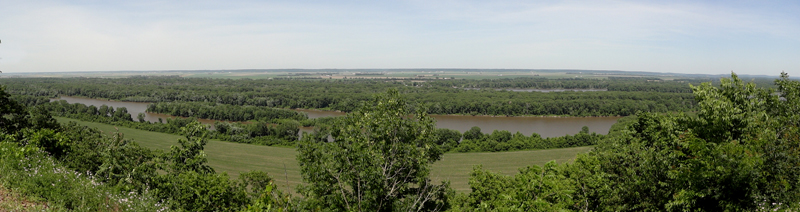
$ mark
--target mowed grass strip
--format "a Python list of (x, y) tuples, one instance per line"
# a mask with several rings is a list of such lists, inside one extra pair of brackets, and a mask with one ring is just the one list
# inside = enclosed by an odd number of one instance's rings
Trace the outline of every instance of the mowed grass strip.
[[(302, 182), (300, 174), (300, 169), (296, 159), (296, 152), (294, 148), (262, 146), (221, 141), (213, 139), (209, 141), (204, 150), (208, 159), (208, 164), (212, 167), (219, 173), (226, 172), (233, 178), (237, 178), (239, 173), (254, 170), (265, 171), (271, 175), (282, 191), (287, 189), (287, 177), (290, 190), (294, 190), (295, 187)], [(68, 118), (56, 117), (58, 121), (64, 123), (72, 121), (84, 126), (95, 127), (107, 133), (112, 133), (118, 131), (124, 134), (124, 138), (134, 140), (141, 146), (153, 149), (168, 151), (170, 147), (179, 145), (177, 140), (185, 137), (177, 135), (135, 129), (123, 127), (118, 127), (106, 124), (82, 121)]]
[(514, 175), (519, 173), (519, 169), (533, 165), (541, 166), (550, 161), (554, 160), (559, 163), (570, 161), (575, 159), (578, 154), (587, 152), (593, 147), (580, 147), (556, 149), (503, 152), (467, 153), (447, 153), (443, 155), (442, 159), (433, 164), (430, 176), (434, 182), (439, 182), (443, 180), (450, 180), (452, 188), (459, 192), (470, 192), (469, 181), (469, 176), (474, 167), (478, 165), (482, 165), (483, 169), (508, 175)]
[[(431, 177), (434, 182), (449, 180), (453, 188), (459, 192), (469, 192), (469, 175), (475, 165), (482, 165), (484, 169), (508, 175), (518, 174), (518, 169), (533, 165), (542, 165), (549, 161), (554, 160), (561, 163), (573, 160), (577, 154), (587, 152), (593, 147), (576, 147), (571, 148), (540, 150), (488, 153), (447, 153), (443, 155), (442, 160), (433, 163)], [(298, 184), (302, 183), (299, 166), (296, 160), (297, 151), (293, 148), (275, 147), (237, 143), (215, 140), (210, 140), (204, 149), (210, 164), (218, 173), (226, 172), (235, 179), (242, 172), (257, 170), (268, 172), (282, 190), (286, 190), (288, 181), (288, 188), (291, 193)], [(72, 121), (85, 126), (94, 127), (108, 133), (119, 132), (123, 133), (125, 138), (133, 140), (143, 147), (167, 151), (171, 145), (178, 145), (177, 140), (184, 137), (178, 135), (140, 130), (98, 123), (81, 121), (67, 118), (55, 117), (58, 121), (64, 123)]]

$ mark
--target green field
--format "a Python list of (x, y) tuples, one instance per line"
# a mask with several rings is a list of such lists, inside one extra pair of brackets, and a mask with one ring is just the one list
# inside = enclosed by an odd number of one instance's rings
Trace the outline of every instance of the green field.
[[(510, 71), (491, 71), (481, 70), (459, 71), (450, 71), (438, 72), (434, 70), (387, 70), (387, 74), (383, 75), (369, 75), (361, 76), (353, 75), (354, 72), (359, 72), (364, 70), (339, 70), (332, 76), (332, 79), (353, 78), (407, 78), (412, 79), (419, 75), (423, 75), (425, 79), (435, 79), (437, 76), (432, 75), (437, 74), (441, 79), (453, 77), (457, 79), (495, 79), (525, 77), (538, 77), (555, 79), (562, 78), (572, 78), (576, 77), (587, 78), (606, 78), (610, 75), (594, 75), (590, 74), (578, 75), (565, 72), (545, 72), (518, 70)], [(90, 77), (121, 78), (135, 76), (178, 76), (190, 78), (248, 79), (290, 78), (289, 74), (308, 73), (312, 75), (290, 77), (321, 77), (313, 73), (326, 72), (325, 70), (312, 70), (281, 71), (280, 70), (262, 71), (236, 71), (232, 72), (226, 71), (174, 71), (152, 72), (90, 72), (68, 73), (56, 73), (26, 74), (25, 77)], [(621, 76), (634, 76), (632, 75), (618, 75)], [(322, 77), (326, 79), (329, 77)]]
[[(296, 185), (302, 182), (299, 167), (296, 161), (296, 151), (292, 148), (263, 146), (210, 140), (205, 148), (209, 163), (217, 172), (226, 172), (235, 178), (241, 172), (253, 170), (260, 170), (268, 172), (276, 181), (282, 190), (293, 190)], [(433, 164), (431, 178), (436, 182), (443, 180), (450, 180), (453, 188), (460, 192), (469, 192), (468, 178), (470, 172), (475, 165), (482, 164), (485, 169), (511, 175), (516, 174), (518, 169), (531, 165), (541, 165), (552, 160), (563, 162), (573, 159), (577, 154), (589, 151), (592, 147), (578, 147), (574, 148), (492, 153), (445, 153), (442, 160)], [(140, 130), (72, 119), (57, 117), (58, 122), (66, 122), (73, 121), (86, 126), (95, 127), (105, 132), (113, 132), (117, 130), (124, 134), (125, 138), (134, 140), (142, 146), (154, 149), (168, 150), (171, 145), (178, 145), (177, 140), (182, 136)]]
[[(423, 75), (425, 79), (447, 78), (464, 79), (495, 79), (525, 77), (531, 77), (555, 79), (566, 78), (578, 78), (605, 79), (609, 77), (657, 77), (667, 80), (686, 77), (679, 74), (649, 73), (640, 72), (636, 73), (597, 73), (603, 70), (527, 70), (521, 69), (517, 70), (511, 69), (507, 70), (493, 69), (469, 69), (459, 70), (437, 69), (383, 69), (379, 70), (357, 69), (336, 69), (332, 70), (322, 69), (294, 69), (288, 70), (267, 69), (263, 70), (195, 70), (173, 71), (121, 71), (99, 72), (66, 72), (44, 73), (10, 73), (0, 77), (8, 76), (27, 77), (88, 77), (121, 78), (135, 76), (178, 76), (190, 78), (246, 79), (292, 78), (301, 77), (320, 77), (325, 79), (360, 78), (406, 78), (410, 80), (416, 79), (418, 75)], [(353, 75), (357, 72), (384, 72), (384, 75)], [(321, 76), (316, 73), (335, 73), (331, 76)], [(294, 74), (310, 74), (306, 75), (288, 76)]]
[[(334, 79), (341, 79), (342, 77), (351, 78), (407, 78), (411, 79), (423, 74), (425, 79), (434, 79), (438, 77), (442, 79), (453, 77), (457, 79), (495, 79), (525, 77), (539, 77), (556, 79), (559, 78), (572, 78), (576, 77), (589, 78), (596, 78), (600, 79), (609, 77), (606, 75), (599, 75), (585, 74), (581, 75), (575, 74), (567, 74), (567, 72), (546, 72), (524, 71), (498, 71), (484, 72), (476, 70), (474, 71), (450, 71), (442, 72), (422, 71), (412, 71), (408, 70), (402, 71), (393, 70), (384, 75), (372, 75), (360, 76), (351, 74), (360, 70), (350, 70), (348, 71), (341, 71), (331, 77)], [(296, 73), (294, 72), (275, 72), (260, 71), (256, 72), (202, 72), (195, 73), (191, 72), (179, 73), (180, 76), (187, 77), (213, 78), (230, 79), (241, 79), (245, 78), (254, 79), (283, 78), (290, 77), (286, 75)], [(306, 70), (301, 73), (314, 73), (321, 71), (310, 70)], [(321, 76), (313, 74), (306, 76), (295, 76), (298, 77), (319, 77)], [(327, 79), (329, 77), (321, 77)], [(432, 76), (435, 74), (439, 76)]]

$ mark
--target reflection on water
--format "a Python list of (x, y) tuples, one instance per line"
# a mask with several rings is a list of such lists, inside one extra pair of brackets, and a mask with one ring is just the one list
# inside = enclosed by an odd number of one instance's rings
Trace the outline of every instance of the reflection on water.
[(468, 130), (474, 126), (479, 126), (484, 133), (490, 133), (495, 130), (506, 130), (514, 133), (519, 132), (527, 136), (536, 133), (544, 137), (555, 137), (567, 135), (577, 134), (583, 126), (588, 126), (590, 131), (602, 134), (606, 134), (619, 117), (500, 117), (478, 116), (430, 115), (437, 120), (437, 127), (442, 128), (454, 129), (463, 132)]
[[(55, 99), (51, 99), (51, 101), (55, 101), (64, 100), (71, 104), (76, 103), (81, 103), (87, 105), (87, 106), (92, 105), (99, 107), (102, 105), (110, 106), (114, 108), (125, 107), (128, 111), (134, 121), (138, 121), (137, 116), (140, 113), (145, 113), (145, 121), (152, 122), (158, 122), (160, 117), (165, 124), (168, 117), (169, 118), (176, 118), (176, 116), (169, 115), (156, 113), (145, 112), (149, 103), (137, 102), (128, 102), (112, 101), (78, 97), (74, 97), (62, 96)], [(198, 119), (198, 121), (204, 124), (209, 124), (213, 130), (214, 120), (206, 119)]]
[[(590, 131), (602, 134), (607, 134), (611, 126), (616, 122), (619, 117), (508, 117), (474, 116), (438, 115), (431, 115), (437, 122), (437, 127), (457, 130), (463, 132), (468, 130), (474, 126), (479, 126), (484, 133), (490, 133), (496, 130), (506, 130), (514, 133), (519, 132), (527, 136), (536, 133), (544, 137), (554, 137), (577, 134), (583, 126), (589, 127)], [(298, 111), (306, 112), (310, 118), (337, 116), (341, 116), (346, 113), (340, 112), (299, 109), (295, 109)]]
[[(484, 133), (490, 133), (495, 130), (506, 130), (514, 133), (518, 131), (527, 136), (535, 133), (539, 134), (543, 137), (553, 137), (576, 134), (580, 131), (583, 126), (588, 126), (590, 131), (602, 134), (606, 134), (612, 125), (616, 122), (619, 117), (507, 117), (473, 116), (435, 115), (430, 115), (437, 120), (437, 127), (457, 130), (463, 132), (474, 126), (480, 127)], [(135, 121), (137, 113), (145, 113), (145, 120), (152, 122), (157, 122), (160, 117), (164, 122), (168, 118), (175, 118), (175, 116), (155, 113), (149, 113), (145, 112), (146, 108), (149, 103), (112, 101), (75, 97), (62, 97), (53, 100), (65, 100), (70, 103), (80, 103), (88, 105), (94, 105), (98, 107), (104, 104), (115, 108), (122, 107), (126, 107)], [(298, 111), (307, 113), (309, 118), (313, 118), (337, 116), (344, 116), (343, 112), (312, 110), (304, 109), (294, 109)], [(204, 119), (198, 119), (201, 123), (208, 124), (213, 128), (214, 120)], [(313, 132), (313, 128), (309, 127), (301, 127), (301, 132)]]

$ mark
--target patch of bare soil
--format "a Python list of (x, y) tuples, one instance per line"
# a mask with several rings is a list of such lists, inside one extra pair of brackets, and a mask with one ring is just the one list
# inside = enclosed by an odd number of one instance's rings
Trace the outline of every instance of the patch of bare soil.
[(4, 212), (9, 211), (52, 211), (45, 202), (33, 201), (26, 197), (22, 195), (4, 187), (0, 186), (0, 211)]

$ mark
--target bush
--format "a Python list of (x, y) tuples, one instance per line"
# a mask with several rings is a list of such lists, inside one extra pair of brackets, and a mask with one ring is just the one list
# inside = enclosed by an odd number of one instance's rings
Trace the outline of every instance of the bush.
[(79, 211), (164, 211), (168, 209), (158, 198), (154, 198), (149, 191), (145, 191), (140, 194), (133, 192), (120, 192), (116, 187), (104, 184), (101, 180), (91, 175), (70, 170), (36, 147), (22, 147), (5, 139), (0, 144), (0, 182), (4, 187), (13, 188), (25, 195), (35, 198), (45, 200), (55, 208)]

